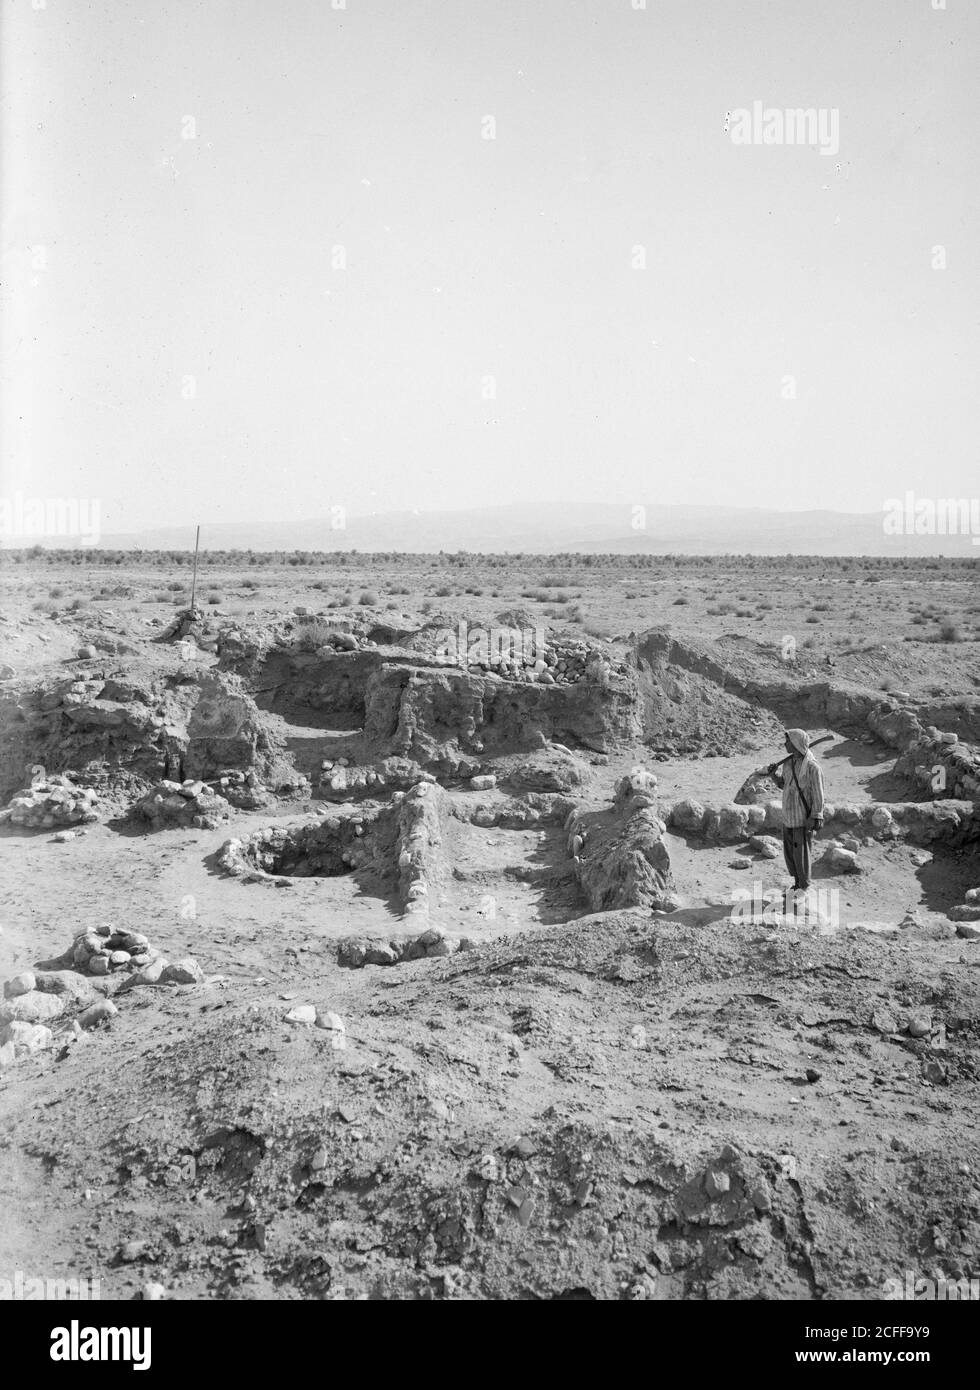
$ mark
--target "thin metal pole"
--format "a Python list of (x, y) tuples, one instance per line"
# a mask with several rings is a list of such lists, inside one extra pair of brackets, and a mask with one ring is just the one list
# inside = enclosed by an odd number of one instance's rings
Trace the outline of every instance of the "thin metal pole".
[(198, 553), (200, 534), (200, 524), (197, 528), (194, 558), (191, 601), (190, 607), (193, 611), (195, 604), (196, 584), (198, 560)]

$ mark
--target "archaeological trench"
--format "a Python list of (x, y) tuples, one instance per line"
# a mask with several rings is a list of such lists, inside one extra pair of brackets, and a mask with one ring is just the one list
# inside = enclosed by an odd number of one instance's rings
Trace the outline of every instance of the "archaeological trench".
[[(685, 890), (674, 881), (663, 833), (669, 828), (719, 844), (743, 845), (778, 834), (782, 824), (777, 789), (764, 776), (752, 780), (727, 804), (708, 806), (687, 798), (666, 805), (657, 793), (656, 761), (674, 752), (693, 758), (746, 747), (780, 746), (780, 727), (795, 723), (895, 750), (906, 797), (829, 806), (823, 840), (902, 838), (921, 846), (972, 844), (980, 837), (976, 803), (980, 780), (980, 698), (918, 708), (908, 698), (822, 683), (753, 679), (657, 629), (617, 651), (590, 639), (556, 639), (534, 665), (449, 666), (432, 654), (438, 625), (409, 634), (344, 624), (312, 650), (300, 622), (254, 634), (231, 628), (219, 634), (216, 665), (139, 685), (90, 661), (50, 688), (18, 689), (8, 680), (0, 696), (0, 822), (18, 830), (62, 831), (102, 816), (155, 829), (230, 826), (220, 863), (228, 874), (285, 887), (292, 876), (363, 876), (397, 906), (400, 929), (383, 950), (389, 955), (420, 918), (452, 944), (453, 845), (463, 826), (560, 829), (578, 897), (570, 917), (620, 907), (677, 908)], [(605, 801), (596, 801), (597, 772), (624, 751), (635, 759)], [(272, 825), (236, 838), (232, 833), (236, 812), (266, 809)], [(306, 823), (282, 829), (273, 819), (307, 805)], [(950, 908), (954, 921), (976, 921), (980, 908), (969, 902)], [(729, 749), (704, 734), (706, 706)]]
[[(336, 972), (360, 971), (376, 992), (389, 980), (427, 978), (505, 946), (511, 922), (494, 924), (494, 906), (512, 887), (540, 906), (534, 931), (551, 943), (601, 919), (662, 923), (664, 931), (725, 930), (730, 903), (701, 899), (672, 856), (721, 846), (751, 867), (776, 857), (782, 817), (775, 785), (761, 775), (716, 804), (658, 791), (658, 768), (757, 750), (760, 764), (781, 747), (781, 729), (794, 724), (833, 735), (836, 744), (894, 757), (886, 800), (833, 801), (817, 849), (826, 883), (845, 883), (875, 847), (905, 844), (922, 856), (966, 856), (980, 884), (980, 698), (931, 702), (796, 675), (792, 666), (754, 661), (736, 649), (703, 648), (659, 628), (615, 642), (555, 634), (535, 660), (449, 665), (439, 657), (437, 621), (411, 632), (341, 621), (331, 629), (296, 616), (257, 630), (225, 626), (195, 661), (173, 659), (171, 669), (133, 680), (124, 659), (90, 649), (65, 677), (45, 686), (6, 679), (0, 687), (0, 834), (71, 840), (99, 821), (121, 837), (209, 832), (210, 871), (231, 889), (289, 905), (302, 881), (320, 880), (324, 917), (342, 923), (345, 894), (371, 908), (370, 925), (330, 937)], [(206, 938), (190, 960), (166, 961), (136, 924), (89, 924), (66, 943), (65, 955), (7, 981), (0, 1019), (0, 1058), (9, 1085), (28, 1075), (81, 1030), (108, 1028), (142, 989), (200, 990), (208, 968)], [(980, 934), (980, 892), (962, 887), (958, 900), (944, 903), (944, 933), (966, 946)], [(690, 1211), (670, 1219), (702, 1240), (713, 1221), (696, 1213), (712, 1194), (690, 1197), (691, 1175), (661, 1180)], [(752, 1161), (727, 1149), (708, 1175), (745, 1205)], [(337, 1013), (302, 1006), (302, 990), (289, 1022), (343, 1034)], [(451, 1239), (435, 1236), (435, 1248), (462, 1260)], [(752, 1208), (752, 1219), (772, 1219), (765, 1199)], [(526, 1197), (514, 1209), (525, 1226)], [(835, 929), (816, 912), (819, 931)]]

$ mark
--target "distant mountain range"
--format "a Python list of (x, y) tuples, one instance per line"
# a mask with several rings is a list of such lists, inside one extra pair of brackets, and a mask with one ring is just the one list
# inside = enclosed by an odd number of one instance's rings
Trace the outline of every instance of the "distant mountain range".
[[(344, 527), (332, 526), (330, 517), (283, 523), (209, 523), (202, 518), (201, 550), (307, 551), (349, 551), (533, 553), (693, 554), (927, 556), (980, 557), (969, 535), (886, 535), (882, 512), (854, 513), (818, 510), (796, 512), (706, 505), (649, 505), (644, 510), (610, 503), (514, 504), (460, 511), (398, 512), (347, 517)], [(196, 517), (185, 525), (101, 537), (100, 548), (193, 550)]]

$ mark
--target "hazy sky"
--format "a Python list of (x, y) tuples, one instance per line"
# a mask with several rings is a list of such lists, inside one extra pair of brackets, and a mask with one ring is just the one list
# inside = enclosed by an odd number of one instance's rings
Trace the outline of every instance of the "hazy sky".
[[(183, 522), (307, 518), (341, 504), (353, 513), (533, 500), (698, 502), (869, 510), (901, 492), (964, 497), (978, 490), (978, 117), (980, 3), (969, 0), (769, 0), (605, 0), (345, 0), (33, 0), (5, 0), (2, 11), (4, 276), (3, 494), (98, 498), (105, 531)], [(838, 110), (840, 153), (825, 157), (814, 145), (734, 145), (725, 115), (753, 104)]]

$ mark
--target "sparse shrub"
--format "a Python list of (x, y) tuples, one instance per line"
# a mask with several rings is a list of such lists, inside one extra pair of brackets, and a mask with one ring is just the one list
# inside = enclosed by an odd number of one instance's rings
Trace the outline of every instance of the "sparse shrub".
[(964, 640), (961, 627), (955, 622), (951, 620), (946, 620), (940, 625), (939, 636), (939, 640), (945, 643), (956, 643)]
[(58, 599), (64, 596), (65, 590), (60, 586), (54, 586), (49, 591), (49, 597), (53, 599)]
[(302, 631), (293, 642), (294, 648), (302, 652), (314, 652), (327, 644), (334, 629), (329, 623), (319, 619), (315, 619), (311, 622), (304, 623)]
[(436, 597), (449, 597), (454, 593), (450, 585), (440, 585), (435, 591)]
[(368, 590), (364, 590), (360, 595), (358, 602), (360, 606), (369, 607), (376, 607), (379, 603), (378, 595), (374, 591)]

